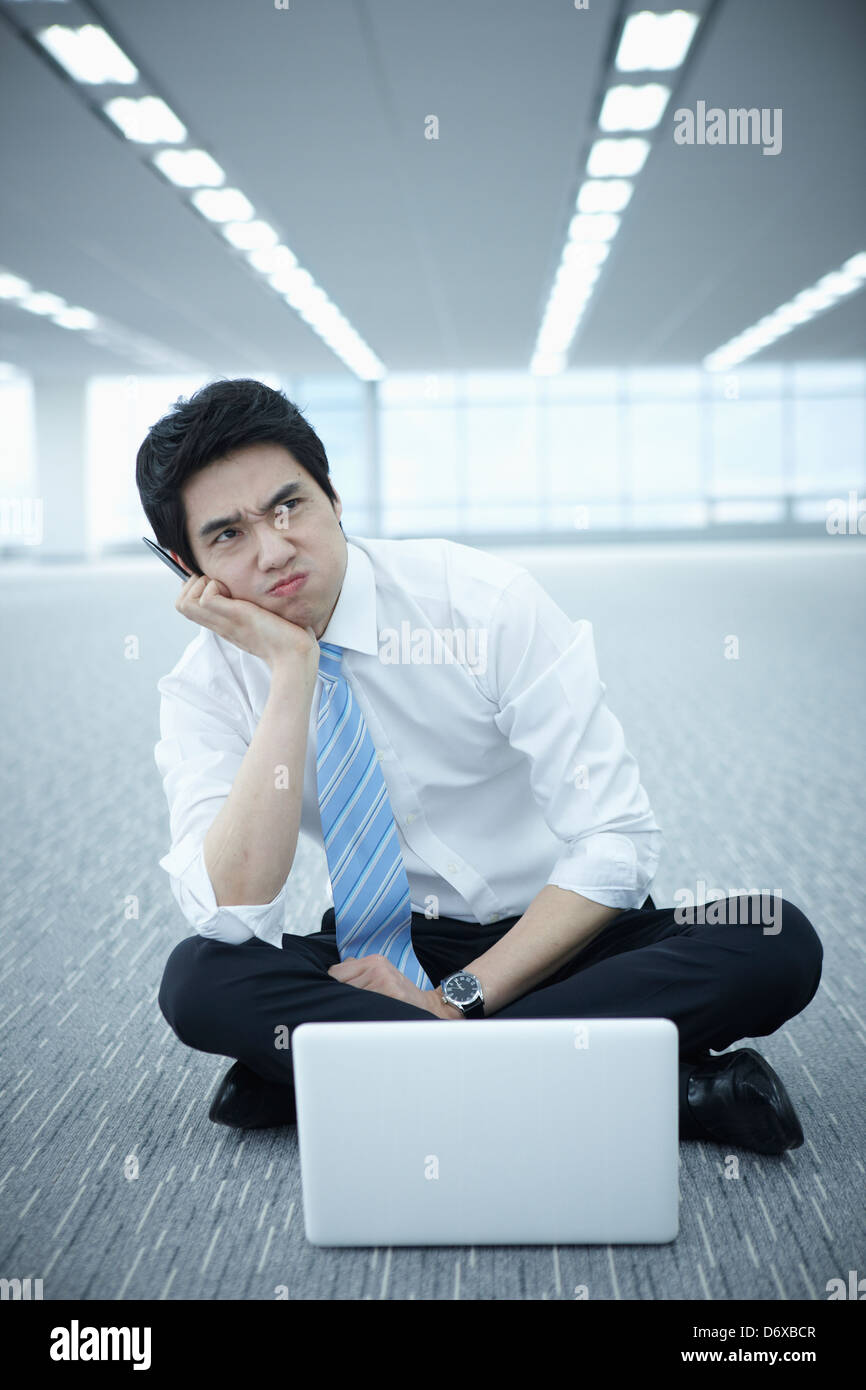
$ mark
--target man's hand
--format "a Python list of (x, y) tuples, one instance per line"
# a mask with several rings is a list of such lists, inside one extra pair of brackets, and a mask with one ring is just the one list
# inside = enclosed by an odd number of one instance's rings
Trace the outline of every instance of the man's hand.
[(192, 621), (212, 630), (239, 648), (262, 659), (273, 670), (275, 661), (298, 655), (318, 666), (319, 654), (318, 640), (312, 627), (303, 628), (274, 612), (248, 600), (232, 598), (226, 584), (205, 575), (192, 577), (184, 583), (175, 603), (176, 610)]
[(421, 990), (414, 985), (383, 955), (371, 954), (358, 958), (349, 958), (329, 967), (328, 974), (341, 982), (407, 1002), (425, 1010), (440, 1019), (449, 1019), (456, 1016), (463, 1017), (460, 1011), (451, 1009), (442, 999), (438, 991), (433, 989)]

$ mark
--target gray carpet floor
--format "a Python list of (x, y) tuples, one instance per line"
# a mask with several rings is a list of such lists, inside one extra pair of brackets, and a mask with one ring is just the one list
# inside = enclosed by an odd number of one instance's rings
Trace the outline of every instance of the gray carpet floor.
[[(825, 943), (824, 977), (809, 1008), (770, 1037), (741, 1040), (764, 1054), (784, 1079), (804, 1126), (805, 1144), (777, 1159), (737, 1150), (739, 1177), (726, 1177), (725, 1149), (692, 1141), (680, 1145), (681, 1234), (670, 1246), (319, 1249), (304, 1239), (296, 1129), (239, 1133), (208, 1122), (208, 1100), (229, 1062), (185, 1048), (167, 1027), (156, 1002), (163, 962), (187, 929), (156, 860), (167, 850), (167, 811), (152, 754), (158, 731), (157, 682), (195, 632), (173, 607), (177, 581), (154, 562), (23, 570), (7, 565), (0, 575), (3, 667), (0, 994), (0, 1116), (0, 1277), (42, 1278), (45, 1299), (273, 1299), (281, 1285), (292, 1299), (571, 1299), (582, 1284), (592, 1299), (823, 1300), (828, 1280), (864, 1270), (864, 1073), (866, 1069), (864, 886), (864, 681), (866, 545), (856, 536), (813, 541), (502, 551), (528, 566), (571, 617), (592, 619), (601, 673), (667, 841), (652, 893), (657, 904), (671, 903), (677, 887), (777, 888), (808, 915)], [(323, 857), (303, 846), (295, 866), (296, 931), (316, 930), (328, 899)], [(739, 660), (724, 659), (725, 637), (739, 638)], [(125, 657), (130, 636), (138, 639), (138, 658)], [(133, 894), (139, 916), (124, 915)]]

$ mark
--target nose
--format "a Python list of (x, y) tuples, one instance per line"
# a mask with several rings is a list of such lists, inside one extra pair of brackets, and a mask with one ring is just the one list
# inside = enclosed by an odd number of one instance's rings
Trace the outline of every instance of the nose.
[(295, 553), (295, 547), (287, 529), (279, 529), (266, 522), (257, 528), (258, 564), (261, 570), (266, 571), (276, 568), (283, 568)]

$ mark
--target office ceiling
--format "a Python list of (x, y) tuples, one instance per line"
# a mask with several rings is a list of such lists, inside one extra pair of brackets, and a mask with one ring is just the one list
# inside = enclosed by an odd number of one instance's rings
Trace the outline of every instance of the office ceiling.
[[(124, 139), (21, 30), (21, 25), (101, 21), (151, 85), (281, 236), (391, 372), (527, 369), (559, 259), (623, 14), (646, 5), (594, 0), (582, 11), (567, 0), (294, 0), (283, 11), (268, 0), (105, 0), (87, 5), (0, 0), (1, 266), (108, 319), (207, 374), (348, 372), (338, 357), (148, 162), (149, 151)], [(866, 246), (864, 161), (866, 6), (855, 0), (701, 0), (707, 19), (684, 66), (568, 359), (576, 367), (694, 363)], [(0, 359), (44, 375), (141, 371), (132, 354), (89, 345), (78, 334), (0, 302)], [(703, 100), (709, 106), (782, 108), (782, 151), (769, 157), (757, 146), (680, 146), (673, 141), (673, 110)], [(785, 337), (755, 361), (860, 357), (866, 355), (866, 293), (862, 292)], [(424, 139), (425, 117), (439, 119), (439, 140)]]

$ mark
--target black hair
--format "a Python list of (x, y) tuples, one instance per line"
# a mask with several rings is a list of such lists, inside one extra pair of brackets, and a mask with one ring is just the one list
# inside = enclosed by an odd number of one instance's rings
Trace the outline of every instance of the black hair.
[(255, 443), (270, 442), (284, 446), (334, 503), (337, 499), (329, 478), (329, 465), (324, 445), (296, 405), (280, 390), (274, 390), (256, 379), (213, 380), (186, 399), (179, 397), (169, 412), (150, 428), (136, 455), (136, 482), (143, 509), (160, 546), (177, 554), (190, 573), (202, 574), (190, 545), (181, 488), (189, 477), (236, 450)]

